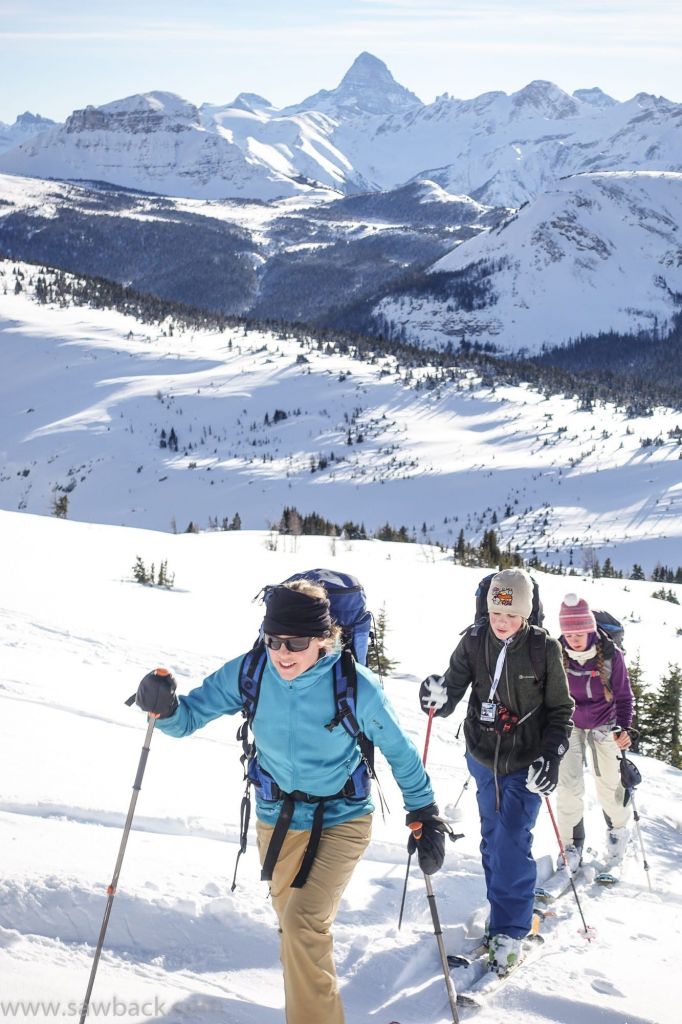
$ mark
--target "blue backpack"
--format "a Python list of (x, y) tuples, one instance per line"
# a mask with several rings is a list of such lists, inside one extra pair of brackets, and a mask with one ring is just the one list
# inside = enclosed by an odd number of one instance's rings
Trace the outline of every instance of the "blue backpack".
[[(318, 803), (320, 808), (320, 824), (324, 800), (337, 798), (364, 799), (369, 795), (371, 779), (375, 778), (373, 744), (362, 732), (356, 717), (357, 689), (356, 662), (366, 665), (370, 640), (374, 640), (372, 613), (367, 609), (364, 588), (354, 576), (325, 569), (315, 569), (291, 575), (284, 583), (305, 579), (324, 587), (329, 600), (331, 618), (342, 630), (342, 654), (333, 667), (333, 679), (336, 715), (325, 727), (330, 731), (339, 725), (357, 742), (362, 758), (341, 792), (324, 798), (316, 798), (304, 793), (283, 794), (273, 777), (259, 765), (255, 743), (249, 737), (249, 729), (257, 711), (261, 684), (267, 661), (267, 654), (261, 631), (252, 649), (243, 659), (239, 675), (239, 688), (243, 703), (242, 713), (245, 719), (236, 735), (242, 743), (243, 752), (240, 758), (245, 772), (246, 792), (242, 800), (239, 856), (245, 849), (250, 813), (249, 787), (253, 783), (263, 799), (273, 801), (291, 797)], [(266, 603), (273, 586), (266, 586), (258, 595)], [(266, 878), (274, 866), (274, 861), (264, 866), (262, 877)], [(293, 885), (299, 888), (305, 881), (305, 877), (298, 876)]]

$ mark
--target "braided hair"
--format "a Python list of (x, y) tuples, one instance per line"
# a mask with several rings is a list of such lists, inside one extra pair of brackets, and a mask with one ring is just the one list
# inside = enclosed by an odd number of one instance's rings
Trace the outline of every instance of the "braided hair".
[(607, 702), (613, 701), (613, 692), (610, 683), (610, 673), (606, 667), (604, 655), (604, 647), (602, 639), (598, 633), (596, 646), (597, 648), (597, 667), (604, 690), (604, 696)]

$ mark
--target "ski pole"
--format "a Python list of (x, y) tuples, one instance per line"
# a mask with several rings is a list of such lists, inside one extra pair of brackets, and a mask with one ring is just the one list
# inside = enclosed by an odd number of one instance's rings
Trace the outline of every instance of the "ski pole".
[[(408, 852), (408, 856), (406, 872), (399, 913), (398, 930), (401, 929), (405, 903), (412, 856), (412, 852)], [(431, 707), (429, 711), (424, 750), (422, 758), (423, 765), (426, 764), (431, 731), (435, 708)], [(418, 823), (414, 823), (419, 827)]]
[(559, 831), (552, 807), (548, 796), (545, 797), (547, 807), (551, 818), (554, 830), (559, 846), (562, 858), (569, 875), (570, 882), (577, 905), (579, 910), (587, 940), (591, 941), (589, 929), (586, 923), (581, 905), (574, 881), (572, 872), (569, 865), (564, 846)]
[[(431, 882), (430, 876), (424, 873), (427, 897), (442, 966), (452, 1017), (453, 1024), (459, 1024), (456, 993), (450, 973), (436, 901)], [(422, 763), (426, 765), (431, 731), (435, 708), (430, 707)], [(422, 830), (422, 824), (414, 821), (410, 826), (416, 843), (421, 838)], [(401, 907), (401, 920), (407, 884), (407, 876)], [(408, 857), (407, 874), (408, 876), (412, 853)]]
[(452, 821), (454, 820), (454, 815), (453, 813), (456, 809), (462, 797), (467, 790), (472, 777), (469, 773), (454, 804), (448, 814), (449, 819)]
[(650, 868), (646, 855), (640, 825), (640, 818), (637, 809), (634, 793), (631, 791), (630, 796), (633, 812), (633, 816), (637, 833), (643, 860), (643, 864), (646, 874), (649, 891), (653, 893), (653, 889), (649, 872)]
[[(431, 914), (445, 981), (452, 1016), (453, 1024), (459, 1024), (459, 1016), (457, 1010), (457, 1001), (456, 992), (451, 978), (443, 936), (430, 876), (424, 873), (428, 902)], [(416, 840), (418, 840), (417, 832), (413, 832)]]
[[(624, 751), (622, 751), (618, 757), (621, 767), (621, 780), (625, 789), (624, 805), (628, 803), (628, 798), (632, 802), (633, 817), (642, 855), (643, 864), (646, 874), (649, 891), (653, 892), (649, 871), (650, 867), (646, 857), (640, 824), (640, 818), (637, 809), (634, 792), (635, 787), (641, 779), (637, 771), (638, 780), (630, 779), (631, 785), (627, 785), (627, 781), (623, 771), (626, 761)], [(620, 732), (617, 728), (615, 731)]]
[[(156, 722), (156, 716), (149, 716), (147, 730), (133, 786), (133, 791), (125, 825), (111, 883), (107, 889), (108, 896), (91, 971), (84, 1001), (82, 1005), (79, 1024), (84, 1024), (88, 1013), (90, 999), (107, 929), (130, 830), (149, 752), (151, 739)], [(157, 670), (158, 674), (169, 674), (164, 670)]]

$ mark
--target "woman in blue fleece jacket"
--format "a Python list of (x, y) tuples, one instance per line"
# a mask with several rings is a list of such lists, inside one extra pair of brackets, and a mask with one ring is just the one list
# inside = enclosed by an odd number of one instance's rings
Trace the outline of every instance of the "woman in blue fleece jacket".
[[(358, 744), (339, 723), (329, 728), (337, 713), (332, 668), (340, 657), (340, 629), (331, 621), (325, 589), (305, 579), (273, 588), (267, 595), (263, 634), (268, 655), (252, 725), (257, 756), (249, 771), (256, 784), (257, 840), (264, 878), (268, 880), (280, 927), (287, 1024), (343, 1024), (344, 1016), (335, 973), (331, 927), (346, 886), (370, 839), (373, 806)], [(356, 718), (362, 732), (382, 751), (403, 794), (408, 823), (421, 820), (424, 829), (417, 850), (422, 870), (431, 874), (441, 866), (444, 853), (444, 829), (429, 780), (415, 746), (405, 734), (375, 675), (357, 664)], [(158, 718), (158, 729), (172, 736), (187, 736), (219, 716), (241, 712), (245, 704), (238, 684), (244, 655), (226, 663), (186, 696), (176, 697), (174, 677), (160, 669), (145, 676), (137, 691), (137, 704)]]

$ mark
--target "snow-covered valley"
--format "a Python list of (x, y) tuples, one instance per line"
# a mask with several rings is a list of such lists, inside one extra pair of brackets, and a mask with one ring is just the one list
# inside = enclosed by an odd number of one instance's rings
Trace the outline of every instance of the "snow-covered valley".
[(466, 541), (478, 544), (485, 530), (495, 529), (501, 547), (578, 569), (606, 558), (627, 574), (636, 562), (649, 574), (658, 562), (674, 568), (682, 563), (680, 425), (675, 413), (663, 408), (637, 420), (610, 405), (582, 411), (574, 397), (546, 396), (527, 386), (490, 387), (465, 370), (442, 382), (429, 368), (399, 367), (391, 355), (363, 361), (278, 332), (187, 329), (169, 321), (155, 327), (114, 311), (36, 302), (37, 268), (6, 261), (0, 265), (0, 435), (1, 439), (0, 508), (49, 515), (57, 498), (66, 495), (69, 519), (182, 531), (192, 522), (203, 529), (238, 516), (246, 529), (278, 527), (284, 507), (295, 507), (301, 515), (317, 513), (334, 524), (361, 523), (371, 535), (387, 522), (417, 540), (454, 546), (462, 530)]

